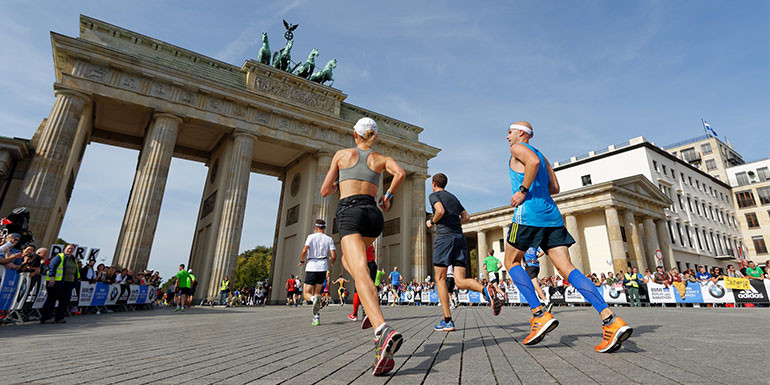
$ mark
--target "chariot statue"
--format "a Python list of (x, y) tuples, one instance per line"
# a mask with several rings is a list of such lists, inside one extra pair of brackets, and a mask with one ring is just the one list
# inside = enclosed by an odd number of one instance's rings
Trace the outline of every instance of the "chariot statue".
[(273, 61), (272, 65), (279, 70), (288, 71), (291, 64), (290, 52), (292, 48), (293, 44), (293, 40), (288, 40), (286, 46), (279, 51), (275, 52), (273, 56)]
[(310, 53), (306, 61), (300, 65), (297, 69), (296, 75), (302, 77), (306, 79), (310, 77), (313, 72), (315, 68), (315, 59), (319, 54), (318, 50), (315, 47)]
[(262, 46), (259, 50), (257, 60), (261, 63), (268, 65), (272, 64), (271, 63), (271, 52), (268, 39), (268, 36), (266, 32), (262, 32)]
[(328, 62), (323, 70), (314, 73), (310, 76), (309, 80), (322, 84), (323, 84), (327, 81), (331, 81), (331, 85), (330, 83), (329, 86), (333, 86), (334, 80), (332, 74), (333, 69), (337, 67), (336, 66), (337, 60), (333, 59)]

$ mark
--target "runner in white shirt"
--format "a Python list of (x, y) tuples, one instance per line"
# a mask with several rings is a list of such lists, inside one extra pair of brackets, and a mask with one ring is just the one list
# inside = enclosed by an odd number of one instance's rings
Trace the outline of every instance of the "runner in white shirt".
[(303, 294), (305, 299), (313, 303), (313, 320), (312, 325), (320, 325), (320, 317), (319, 313), (321, 302), (320, 296), (328, 268), (327, 261), (327, 255), (331, 254), (330, 264), (333, 265), (336, 259), (336, 251), (333, 239), (324, 233), (326, 226), (325, 220), (317, 219), (314, 225), (314, 232), (307, 237), (300, 258), (299, 267), (307, 261), (305, 281), (303, 288)]

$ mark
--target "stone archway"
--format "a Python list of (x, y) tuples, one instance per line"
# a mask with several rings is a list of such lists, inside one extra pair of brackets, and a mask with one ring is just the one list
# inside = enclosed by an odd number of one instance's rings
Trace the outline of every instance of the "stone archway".
[(239, 248), (250, 171), (278, 177), (283, 183), (276, 233), (272, 278), (281, 278), (296, 264), (293, 239), (303, 238), (315, 218), (329, 219), (337, 198), (322, 199), (317, 188), (335, 150), (352, 145), (351, 126), (360, 116), (375, 118), (381, 130), (377, 149), (394, 157), (409, 174), (399, 196), (400, 204), (385, 217), (395, 229), (377, 243), (380, 250), (393, 250), (394, 264), (407, 265), (414, 277), (425, 276), (430, 265), (425, 252), (424, 202), (428, 160), (440, 150), (418, 141), (421, 128), (345, 102), (346, 94), (248, 59), (240, 68), (86, 16), (80, 16), (80, 38), (51, 33), (56, 74), (56, 100), (49, 117), (37, 132), (35, 151), (16, 204), (28, 206), (33, 213), (30, 228), (41, 244), (51, 244), (58, 234), (86, 145), (93, 141), (141, 151), (113, 263), (137, 270), (147, 267), (172, 156), (206, 163), (208, 170), (189, 262), (201, 282), (199, 292), (211, 297), (217, 292), (214, 283), (233, 273)]

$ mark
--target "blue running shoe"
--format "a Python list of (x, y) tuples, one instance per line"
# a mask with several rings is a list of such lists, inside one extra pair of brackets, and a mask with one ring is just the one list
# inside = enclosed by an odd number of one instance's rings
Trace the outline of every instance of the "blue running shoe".
[(453, 321), (445, 322), (446, 321), (442, 318), (441, 322), (437, 325), (434, 326), (434, 331), (444, 331), (446, 332), (455, 331), (455, 327)]

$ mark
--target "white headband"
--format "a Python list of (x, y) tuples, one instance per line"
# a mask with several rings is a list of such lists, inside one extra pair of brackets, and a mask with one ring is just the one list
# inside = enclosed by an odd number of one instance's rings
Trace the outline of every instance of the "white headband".
[(372, 130), (376, 135), (378, 131), (378, 127), (376, 122), (372, 119), (367, 117), (363, 117), (358, 120), (354, 126), (355, 132), (360, 136), (364, 136), (365, 131)]
[(530, 137), (533, 137), (533, 133), (532, 129), (523, 125), (515, 124), (511, 124), (509, 127), (509, 129), (520, 130), (530, 135)]

